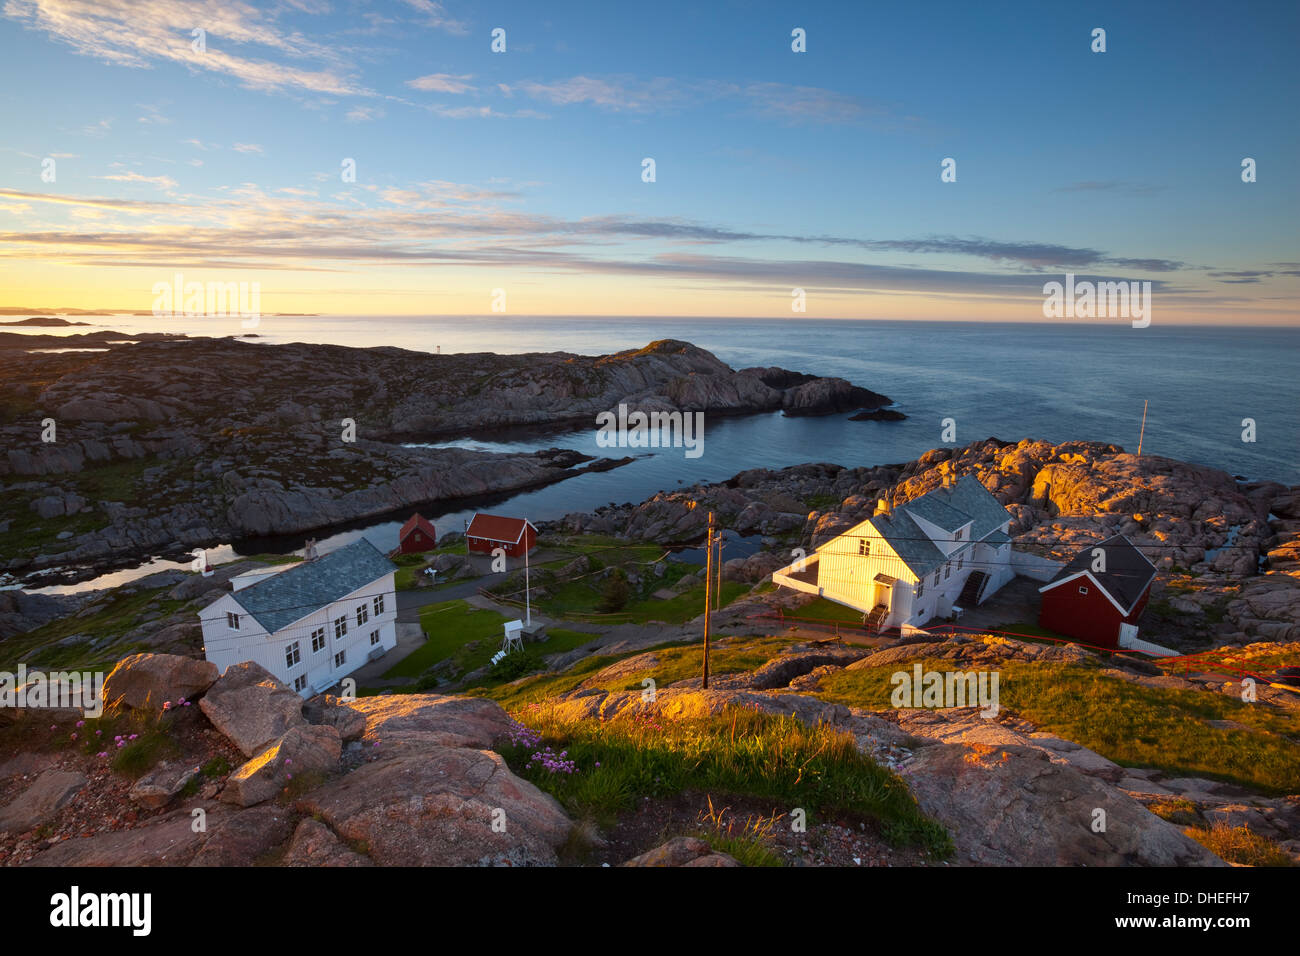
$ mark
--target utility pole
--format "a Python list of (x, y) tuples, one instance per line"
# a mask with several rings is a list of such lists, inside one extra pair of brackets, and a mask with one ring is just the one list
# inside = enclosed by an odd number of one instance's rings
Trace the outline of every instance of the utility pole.
[(1144, 400), (1144, 410), (1141, 429), (1140, 433), (1139, 446), (1137, 453), (1138, 457), (1140, 457), (1144, 437), (1145, 423), (1147, 415), (1148, 400)]
[(526, 517), (525, 519), (523, 531), (521, 535), (521, 539), (525, 548), (525, 584), (526, 606), (526, 616), (525, 627), (531, 629), (530, 579), (529, 572), (529, 541), (527, 533), (528, 525)]
[(713, 573), (712, 569), (713, 560), (714, 514), (711, 510), (709, 514), (709, 519), (706, 546), (706, 594), (704, 620), (704, 643), (702, 689), (708, 689), (709, 671), (709, 634)]
[(723, 572), (721, 556), (724, 548), (725, 540), (725, 531), (719, 530), (717, 541), (717, 554), (715, 562), (715, 572), (714, 601), (713, 608), (715, 611), (720, 609), (720, 601), (722, 588)]

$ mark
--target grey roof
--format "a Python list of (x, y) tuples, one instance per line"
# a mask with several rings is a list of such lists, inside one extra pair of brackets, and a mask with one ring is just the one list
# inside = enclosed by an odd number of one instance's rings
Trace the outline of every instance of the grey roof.
[[(955, 510), (971, 517), (974, 522), (971, 534), (972, 540), (981, 540), (1011, 519), (1006, 510), (978, 479), (970, 475), (964, 475), (950, 488), (939, 488), (922, 497), (935, 497)], [(912, 507), (910, 502), (903, 507)]]
[(890, 515), (880, 514), (869, 519), (870, 524), (890, 545), (906, 565), (919, 579), (944, 564), (947, 558), (908, 514), (897, 507)]
[[(1156, 573), (1156, 568), (1137, 547), (1123, 535), (1117, 533), (1099, 544), (1085, 545), (1068, 564), (1059, 571), (1040, 591), (1046, 591), (1070, 577), (1081, 572), (1086, 572), (1123, 608), (1125, 614), (1130, 613)], [(1094, 560), (1093, 550), (1103, 548), (1106, 572), (1091, 571)]]
[(964, 476), (950, 488), (939, 488), (915, 499), (897, 505), (890, 514), (879, 514), (867, 520), (898, 554), (905, 564), (918, 578), (922, 578), (945, 564), (949, 559), (907, 512), (911, 512), (949, 532), (953, 532), (967, 524), (971, 524), (970, 541), (986, 540), (991, 544), (1001, 544), (1010, 540), (999, 527), (1010, 520), (1010, 515), (991, 493), (973, 476)]
[(361, 539), (313, 560), (303, 562), (234, 593), (233, 598), (270, 634), (396, 570), (396, 566), (366, 538)]
[(953, 532), (972, 522), (972, 516), (959, 512), (931, 493), (898, 506), (949, 532)]

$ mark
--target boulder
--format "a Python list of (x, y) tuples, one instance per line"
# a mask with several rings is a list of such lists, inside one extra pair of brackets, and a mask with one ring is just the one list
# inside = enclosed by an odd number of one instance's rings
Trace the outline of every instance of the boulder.
[(282, 861), (282, 866), (339, 867), (354, 867), (373, 866), (372, 862), (366, 857), (345, 846), (329, 828), (315, 819), (307, 818), (302, 821), (294, 833), (292, 841)]
[(302, 712), (302, 698), (259, 665), (252, 662), (244, 662), (232, 666), (214, 683), (200, 702), (200, 707), (209, 720), (247, 757), (251, 758), (259, 754), (293, 727), (307, 724)]
[(737, 867), (741, 864), (729, 855), (713, 851), (709, 844), (703, 840), (692, 837), (676, 837), (661, 845), (628, 860), (620, 865), (626, 867), (651, 867), (714, 866)]
[(337, 730), (342, 741), (346, 743), (359, 739), (366, 731), (366, 714), (343, 702), (339, 698), (327, 694), (310, 699), (304, 706), (303, 711), (305, 718), (312, 724), (327, 725), (332, 726)]
[(343, 839), (362, 848), (374, 863), (385, 866), (553, 865), (556, 861), (555, 849), (566, 841), (572, 824), (557, 800), (510, 772), (502, 756), (490, 751), (430, 745), (415, 753), (387, 757), (366, 764), (306, 795), (297, 803), (300, 811), (319, 816)]
[(207, 831), (195, 833), (192, 807), (180, 808), (155, 819), (144, 826), (122, 830), (100, 832), (92, 836), (68, 839), (36, 855), (27, 865), (35, 867), (102, 867), (181, 866), (188, 864), (225, 819), (228, 812), (216, 804), (200, 803), (195, 806), (204, 810)]
[(103, 697), (106, 705), (145, 709), (162, 709), (165, 702), (176, 702), (182, 699), (193, 700), (208, 690), (218, 680), (218, 669), (212, 662), (170, 654), (154, 654), (146, 653), (133, 655), (120, 661), (105, 679)]
[(337, 767), (341, 751), (339, 732), (332, 725), (305, 725), (292, 727), (274, 744), (235, 770), (228, 778), (221, 796), (223, 802), (248, 807), (271, 798), (283, 790), (295, 776), (302, 778), (309, 774), (327, 773)]
[(42, 773), (14, 799), (6, 806), (0, 807), (0, 832), (24, 832), (40, 825), (50, 819), (73, 799), (87, 784), (87, 778), (78, 772), (49, 769)]
[(222, 867), (248, 867), (286, 841), (292, 832), (294, 815), (278, 805), (252, 808), (223, 818), (218, 826), (213, 829), (188, 865)]
[(160, 809), (181, 793), (189, 782), (196, 778), (200, 772), (199, 768), (175, 764), (164, 761), (147, 773), (136, 782), (129, 793), (130, 799), (146, 809)]
[[(1224, 861), (1182, 833), (1180, 828), (1155, 816), (1124, 792), (1068, 764), (1053, 761), (1043, 749), (1014, 745), (953, 743), (923, 747), (901, 770), (923, 812), (949, 829), (959, 858), (978, 864), (1012, 866), (1222, 866)], [(1105, 831), (1093, 831), (1098, 809), (1105, 812)]]
[(430, 746), (487, 748), (512, 727), (510, 718), (496, 702), (487, 699), (428, 694), (395, 694), (360, 698), (345, 705), (364, 716), (366, 723), (363, 741), (368, 748), (380, 742), (385, 753), (420, 749)]

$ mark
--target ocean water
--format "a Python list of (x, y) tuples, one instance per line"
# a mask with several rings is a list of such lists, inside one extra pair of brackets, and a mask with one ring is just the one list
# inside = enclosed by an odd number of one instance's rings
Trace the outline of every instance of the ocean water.
[[(392, 345), (421, 351), (513, 353), (551, 351), (597, 354), (642, 346), (655, 339), (678, 338), (708, 349), (736, 368), (771, 365), (844, 379), (890, 396), (906, 422), (850, 422), (847, 415), (790, 419), (774, 413), (734, 418), (706, 417), (702, 455), (689, 459), (682, 449), (598, 448), (595, 427), (505, 440), (469, 440), (455, 443), (484, 449), (520, 451), (559, 446), (607, 457), (637, 456), (631, 465), (488, 503), (493, 507), (541, 521), (698, 482), (723, 480), (744, 469), (823, 461), (853, 466), (906, 462), (944, 443), (944, 421), (951, 418), (958, 446), (980, 438), (1104, 441), (1136, 451), (1147, 401), (1143, 451), (1213, 466), (1250, 479), (1300, 484), (1300, 330), (1292, 328), (1160, 326), (1136, 329), (1121, 321), (1061, 324), (794, 320), (477, 317), (264, 317), (254, 330), (215, 320), (112, 316), (80, 319), (96, 328), (220, 335), (256, 332), (259, 344), (298, 341), (360, 346)], [(364, 534), (381, 547), (395, 543), (398, 521), (380, 521), (321, 538), (325, 548)], [(475, 508), (425, 509), (440, 527), (459, 530)], [(302, 542), (293, 540), (235, 543), (236, 550), (297, 548)], [(1243, 441), (1244, 420), (1254, 422), (1254, 441)]]

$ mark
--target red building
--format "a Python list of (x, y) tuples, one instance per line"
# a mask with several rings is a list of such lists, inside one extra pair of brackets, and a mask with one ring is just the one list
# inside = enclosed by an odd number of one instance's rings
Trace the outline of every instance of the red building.
[(521, 557), (535, 547), (537, 530), (531, 523), (523, 519), (476, 513), (466, 531), (467, 548), (471, 552), (490, 553), (498, 547), (503, 548), (506, 554), (512, 557)]
[(1086, 546), (1039, 591), (1043, 595), (1039, 619), (1041, 626), (1095, 646), (1115, 648), (1120, 647), (1121, 625), (1136, 625), (1148, 602), (1150, 588), (1156, 573), (1154, 565), (1124, 535), (1115, 535), (1099, 544)]
[(436, 531), (433, 525), (417, 513), (404, 523), (399, 533), (399, 543), (396, 553), (418, 553), (433, 550), (436, 546)]

